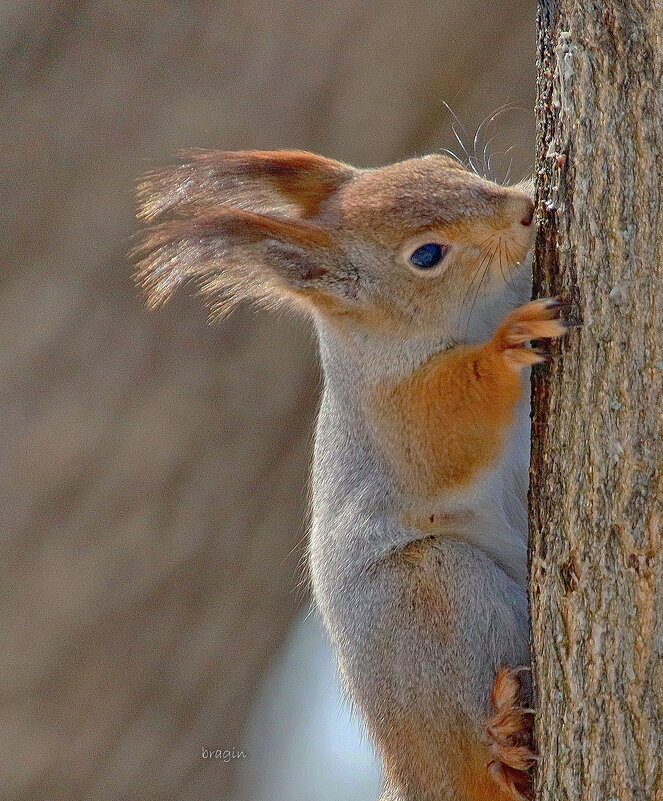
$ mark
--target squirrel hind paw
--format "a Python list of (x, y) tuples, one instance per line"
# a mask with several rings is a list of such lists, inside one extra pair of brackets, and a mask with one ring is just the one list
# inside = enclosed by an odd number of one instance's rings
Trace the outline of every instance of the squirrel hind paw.
[(497, 761), (491, 761), (488, 766), (488, 770), (495, 783), (509, 796), (516, 801), (533, 801), (534, 796), (533, 793), (531, 776), (520, 771), (513, 769), (501, 762)]
[(491, 751), (493, 758), (488, 767), (489, 772), (496, 783), (516, 801), (528, 801), (533, 798), (531, 770), (537, 759), (533, 743), (533, 711), (522, 704), (527, 693), (526, 684), (522, 677), (523, 668), (503, 668), (497, 671), (492, 690), (491, 696), (494, 712), (488, 723), (487, 732), (491, 742)]

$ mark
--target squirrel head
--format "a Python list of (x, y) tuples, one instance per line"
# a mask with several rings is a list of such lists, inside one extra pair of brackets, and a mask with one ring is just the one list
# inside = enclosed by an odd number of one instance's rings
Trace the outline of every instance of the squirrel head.
[(289, 300), (342, 329), (366, 329), (399, 336), (428, 336), (451, 318), (462, 320), (461, 310), (481, 297), (499, 296), (533, 244), (533, 204), (529, 193), (522, 188), (504, 187), (477, 176), (448, 156), (436, 154), (373, 169), (360, 169), (304, 151), (195, 151), (184, 154), (183, 163), (147, 176), (139, 188), (139, 217), (151, 224), (134, 253), (139, 261), (137, 276), (153, 306), (164, 302), (177, 287), (193, 279), (212, 300), (212, 310), (223, 313), (244, 298), (270, 304)]

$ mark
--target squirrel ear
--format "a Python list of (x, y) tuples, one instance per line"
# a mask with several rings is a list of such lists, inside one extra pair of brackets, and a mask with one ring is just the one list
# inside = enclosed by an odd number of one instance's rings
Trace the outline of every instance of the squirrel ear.
[(341, 186), (352, 178), (357, 172), (353, 167), (306, 151), (225, 151), (202, 150), (183, 152), (184, 163), (148, 175), (138, 188), (139, 210), (138, 216), (151, 223), (165, 216), (187, 216), (198, 210), (208, 210), (221, 204), (230, 205), (257, 212), (279, 212), (286, 215), (307, 218), (315, 217), (326, 199)]
[(244, 298), (256, 300), (278, 300), (325, 281), (329, 273), (334, 273), (336, 282), (340, 276), (338, 265), (340, 253), (334, 246), (334, 239), (328, 231), (304, 221), (270, 216), (236, 208), (220, 206), (211, 213), (191, 213), (187, 219), (176, 219), (151, 226), (131, 255), (138, 259), (137, 279), (147, 293), (149, 306), (156, 306), (166, 301), (178, 287), (190, 280), (198, 280), (203, 292), (216, 296), (215, 310), (227, 311)]

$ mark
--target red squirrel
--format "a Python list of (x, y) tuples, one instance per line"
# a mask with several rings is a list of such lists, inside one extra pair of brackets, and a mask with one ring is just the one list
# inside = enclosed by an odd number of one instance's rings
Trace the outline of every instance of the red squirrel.
[(294, 305), (309, 315), (317, 331), (325, 383), (316, 432), (312, 481), (312, 521), (308, 553), (314, 599), (336, 650), (341, 676), (381, 755), (384, 774), (382, 801), (502, 801), (531, 798), (532, 724), (526, 666), (529, 662), (526, 501), (529, 437), (526, 369), (545, 358), (529, 341), (558, 337), (566, 331), (561, 302), (554, 299), (529, 301), (534, 205), (526, 187), (503, 187), (474, 174), (446, 155), (435, 154), (374, 169), (362, 169), (302, 151), (188, 152), (181, 163), (148, 176), (139, 189), (140, 216), (149, 226), (137, 250), (138, 278), (153, 306), (166, 300), (176, 288), (193, 279), (221, 314), (241, 300)]

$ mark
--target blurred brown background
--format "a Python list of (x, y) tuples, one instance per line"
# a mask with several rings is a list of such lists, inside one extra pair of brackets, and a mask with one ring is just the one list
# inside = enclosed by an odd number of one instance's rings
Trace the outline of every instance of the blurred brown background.
[(291, 625), (298, 603), (308, 459), (318, 386), (313, 340), (304, 322), (244, 309), (223, 324), (209, 326), (200, 303), (183, 295), (159, 312), (148, 313), (134, 289), (125, 255), (134, 226), (132, 193), (136, 178), (182, 147), (259, 148), (300, 147), (368, 167), (445, 146), (458, 150), (445, 100), (464, 124), (467, 149), (480, 122), (508, 102), (517, 106), (481, 128), (477, 150), (511, 154), (492, 166), (501, 178), (512, 156), (514, 180), (528, 170), (533, 152), (534, 0), (372, 0), (199, 2), (12, 1), (0, 5), (0, 93), (2, 262), (0, 406), (4, 420), (0, 449), (3, 593), (0, 662), (2, 701), (0, 790), (11, 800), (232, 800), (237, 764), (206, 764), (199, 756), (203, 745), (241, 748), (246, 719), (266, 669)]

